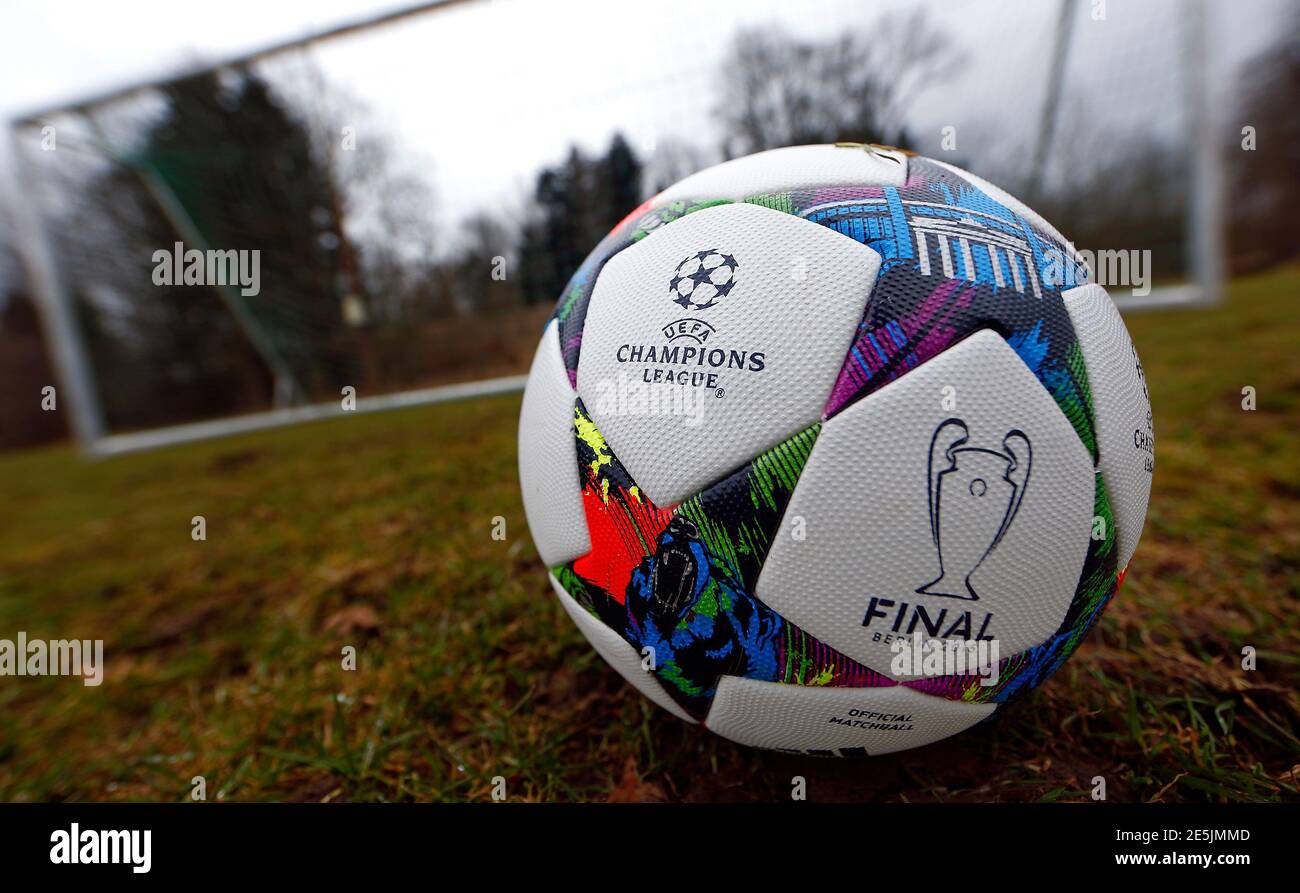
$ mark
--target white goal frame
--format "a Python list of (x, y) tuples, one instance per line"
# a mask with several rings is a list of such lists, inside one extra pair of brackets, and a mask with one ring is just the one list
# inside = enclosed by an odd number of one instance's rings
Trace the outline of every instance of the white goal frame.
[[(30, 189), (24, 189), (22, 129), (37, 126), (54, 115), (87, 113), (90, 108), (207, 72), (242, 67), (285, 52), (404, 19), (468, 3), (473, 0), (427, 0), (378, 15), (374, 15), (179, 72), (168, 78), (135, 82), (14, 116), (6, 124), (10, 164), (0, 166), (9, 173), (18, 251), (39, 317), (62, 400), (70, 411), (72, 435), (87, 456), (104, 457), (355, 413), (343, 410), (342, 401), (285, 408), (134, 433), (114, 434), (108, 430), (94, 371), (72, 302), (55, 260), (54, 243)], [(1193, 194), (1187, 232), (1191, 283), (1154, 289), (1146, 296), (1119, 295), (1115, 302), (1122, 312), (1213, 304), (1222, 297), (1225, 255), (1222, 201), (1223, 165), (1215, 111), (1220, 105), (1207, 32), (1206, 0), (1187, 0), (1182, 6), (1183, 62)], [(356, 399), (354, 412), (363, 413), (522, 391), (527, 376), (507, 377)], [(1070, 43), (1070, 12), (1077, 9), (1073, 0), (1062, 0), (1049, 89), (1042, 108), (1038, 150), (1040, 160), (1049, 156), (1056, 128), (1057, 103)]]

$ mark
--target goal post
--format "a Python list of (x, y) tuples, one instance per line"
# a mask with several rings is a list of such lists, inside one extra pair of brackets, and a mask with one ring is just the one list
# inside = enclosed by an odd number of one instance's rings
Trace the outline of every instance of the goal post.
[[(645, 31), (655, 63), (621, 75), (603, 92), (581, 68), (556, 67), (545, 108), (521, 85), (521, 117), (500, 116), (498, 132), (475, 132), (485, 154), (529, 142), (528, 122), (571, 124), (525, 148), (537, 155), (534, 169), (482, 181), (484, 208), (472, 207), (460, 191), (438, 208), (443, 224), (431, 250), (412, 217), (428, 184), (397, 176), (367, 181), (365, 164), (332, 171), (314, 147), (319, 127), (340, 121), (311, 118), (310, 100), (382, 93), (381, 76), (354, 61), (412, 52), (410, 35), (462, 34), (481, 18), (483, 34), (512, 16), (537, 15), (537, 6), (479, 0), (421, 2), (300, 36), (288, 37), (172, 76), (121, 85), (14, 117), (8, 123), (8, 193), (16, 244), (72, 431), (83, 451), (100, 457), (335, 416), (520, 390), (547, 307), (527, 294), (528, 267), (546, 238), (529, 240), (567, 171), (585, 175), (616, 133), (640, 170), (642, 199), (668, 182), (725, 158), (728, 138), (719, 108), (735, 50), (749, 33), (789, 40), (797, 52), (843, 51), (849, 35), (884, 60), (875, 11), (843, 0), (813, 0), (798, 16), (775, 0), (722, 9), (714, 29), (726, 38), (703, 60), (653, 52), (656, 38), (688, 28), (693, 14), (687, 4), (637, 14), (666, 20)], [(921, 7), (957, 70), (918, 88), (898, 115), (907, 147), (969, 169), (1024, 199), (1086, 249), (1144, 250), (1155, 256), (1151, 288), (1110, 291), (1123, 312), (1216, 302), (1224, 292), (1223, 76), (1206, 0), (1080, 1), (993, 8)], [(231, 281), (180, 286), (141, 281), (140, 246), (170, 252), (175, 243), (208, 257), (251, 244), (273, 244), (276, 227), (248, 211), (249, 202), (284, 210), (295, 263), (263, 263), (273, 303)], [(248, 133), (222, 133), (222, 90), (239, 81), (251, 106)], [(551, 72), (554, 48), (536, 40), (502, 61), (517, 71)], [(431, 155), (443, 183), (495, 176), (442, 161), (443, 142), (417, 147)], [(585, 24), (587, 41), (628, 41), (619, 21), (602, 15)], [(1133, 169), (1117, 179), (1105, 164), (1108, 145), (1122, 145)], [(180, 139), (160, 125), (161, 109), (202, 132)], [(499, 284), (487, 270), (509, 261), (511, 280)], [(292, 161), (275, 195), (272, 167)], [(446, 158), (464, 159), (464, 148), (447, 143)], [(473, 82), (444, 84), (445, 90), (474, 91)], [(259, 166), (255, 176), (239, 176), (240, 165)]]

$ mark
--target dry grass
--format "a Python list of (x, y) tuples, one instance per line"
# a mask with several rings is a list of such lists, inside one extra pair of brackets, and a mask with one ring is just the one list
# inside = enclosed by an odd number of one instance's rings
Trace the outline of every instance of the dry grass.
[[(763, 800), (788, 798), (791, 775), (804, 775), (812, 799), (959, 800), (1085, 799), (1093, 776), (1104, 775), (1111, 800), (1260, 800), (1297, 798), (1300, 550), (1300, 275), (1293, 269), (1241, 281), (1223, 308), (1135, 317), (1130, 323), (1150, 381), (1160, 445), (1151, 514), (1126, 587), (1089, 640), (1054, 679), (995, 723), (922, 750), (865, 761), (829, 761), (749, 751), (684, 725), (638, 696), (594, 654), (556, 605), (526, 532), (514, 472), (517, 399), (504, 398), (322, 423), (99, 463), (85, 463), (63, 447), (0, 457), (0, 637), (104, 638), (108, 679), (97, 689), (68, 678), (0, 678), (0, 799), (13, 800), (185, 799), (194, 775), (206, 777), (209, 797), (236, 800), (458, 800), (486, 798), (494, 775), (506, 776), (513, 800)], [(208, 541), (191, 541), (190, 518), (207, 516)], [(340, 649), (358, 648), (358, 671), (341, 670)], [(1258, 411), (1243, 412), (1240, 391), (1257, 388)], [(1240, 652), (1257, 648), (1258, 670), (1240, 670)], [(495, 515), (507, 519), (507, 541), (489, 536)]]

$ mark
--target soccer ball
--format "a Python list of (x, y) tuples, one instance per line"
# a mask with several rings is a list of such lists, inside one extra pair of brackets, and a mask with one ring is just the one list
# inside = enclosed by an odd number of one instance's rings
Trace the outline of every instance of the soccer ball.
[(1152, 472), (1154, 439), (1143, 371), (1112, 301), (1054, 227), (1002, 190), (949, 164), (877, 146), (841, 145), (786, 148), (737, 159), (688, 177), (636, 210), (595, 248), (566, 289), (536, 351), (523, 403), (519, 439), (520, 473), (528, 524), (559, 601), (599, 654), (647, 697), (680, 718), (752, 747), (838, 755), (880, 754), (924, 745), (970, 728), (1041, 683), (1070, 656), (1117, 590), (1142, 531)]

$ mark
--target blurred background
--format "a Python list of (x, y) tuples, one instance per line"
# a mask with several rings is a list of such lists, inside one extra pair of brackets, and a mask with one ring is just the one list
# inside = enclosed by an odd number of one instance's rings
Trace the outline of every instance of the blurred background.
[[(1237, 123), (1294, 117), (1296, 26), (1293, 4), (1256, 0), (1242, 7), (1199, 2), (816, 2), (793, 8), (781, 3), (658, 4), (651, 15), (635, 5), (573, 2), (328, 3), (231, 6), (219, 16), (196, 4), (174, 14), (146, 3), (112, 13), (72, 4), (7, 10), (4, 111), (12, 118), (0, 253), (0, 447), (13, 449), (78, 434), (86, 448), (111, 448), (110, 435), (336, 399), (345, 385), (368, 397), (526, 372), (536, 333), (569, 276), (602, 235), (644, 199), (691, 172), (734, 156), (785, 145), (846, 140), (894, 144), (965, 166), (1027, 200), (1083, 248), (1150, 249), (1157, 284), (1196, 286), (1156, 296), (1155, 302), (1214, 299), (1224, 272), (1263, 268), (1292, 256), (1298, 141), (1279, 132), (1245, 156)], [(178, 241), (188, 248), (261, 250), (261, 291), (153, 282), (154, 252)], [(31, 395), (57, 378), (69, 412), (45, 413)]]
[[(99, 690), (52, 679), (0, 683), (0, 798), (186, 798), (191, 775), (209, 774), (223, 798), (449, 799), (479, 796), (504, 765), (528, 799), (718, 799), (784, 796), (792, 757), (741, 752), (656, 714), (594, 656), (553, 604), (519, 508), (514, 450), (518, 395), (541, 330), (568, 278), (605, 233), (649, 196), (697, 169), (766, 148), (836, 140), (888, 143), (963, 166), (1025, 200), (1083, 249), (1151, 251), (1152, 293), (1112, 287), (1148, 371), (1161, 447), (1147, 533), (1123, 596), (1079, 655), (1007, 732), (874, 763), (869, 782), (848, 770), (799, 766), (835, 797), (1022, 799), (1086, 795), (1096, 765), (1124, 766), (1117, 798), (1271, 799), (1296, 792), (1297, 558), (1300, 248), (1300, 5), (1292, 0), (848, 0), (616, 3), (577, 1), (139, 3), (6, 4), (0, 18), (0, 418), (0, 635), (104, 638), (109, 680)], [(155, 252), (184, 248), (260, 251), (260, 289), (157, 283)], [(1284, 668), (1245, 684), (1224, 669), (1246, 641)], [(369, 643), (368, 674), (335, 674), (340, 643)], [(1242, 412), (1245, 386), (1258, 390), (1259, 412)], [(342, 412), (343, 389), (355, 388), (360, 413)], [(209, 539), (190, 536), (202, 514)]]

